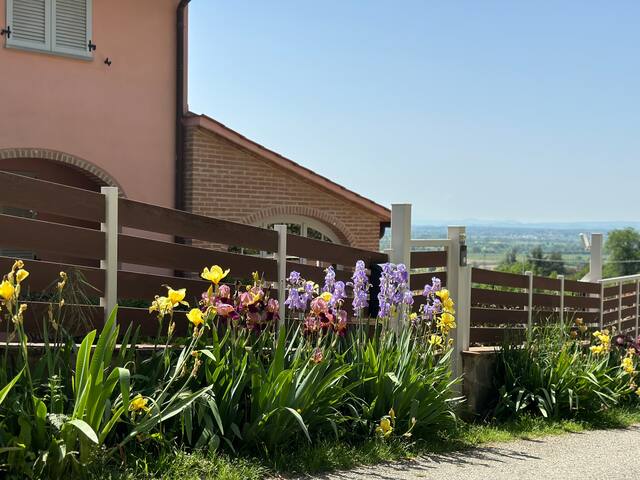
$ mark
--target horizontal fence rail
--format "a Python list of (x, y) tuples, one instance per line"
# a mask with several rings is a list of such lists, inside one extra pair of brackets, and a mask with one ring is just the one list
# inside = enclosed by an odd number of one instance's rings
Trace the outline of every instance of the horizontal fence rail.
[(410, 251), (410, 258), (411, 271), (410, 280), (410, 287), (414, 294), (414, 304), (413, 308), (416, 313), (426, 300), (421, 294), (426, 284), (431, 284), (433, 278), (437, 278), (441, 281), (442, 285), (446, 287), (447, 283), (447, 271), (446, 271), (448, 255), (446, 249), (449, 243), (447, 239), (438, 240), (422, 239), (414, 239), (410, 241), (413, 248), (441, 248), (441, 250), (421, 251)]
[[(198, 277), (203, 267), (217, 264), (231, 269), (231, 274), (225, 281), (232, 285), (234, 281), (248, 282), (256, 270), (272, 287), (272, 295), (278, 298), (278, 285), (284, 285), (283, 272), (286, 276), (295, 269), (308, 279), (322, 284), (327, 266), (334, 265), (337, 280), (349, 281), (356, 261), (363, 260), (368, 267), (389, 261), (386, 254), (289, 234), (285, 234), (286, 253), (278, 252), (279, 236), (277, 231), (181, 211), (124, 198), (116, 198), (117, 226), (117, 268), (114, 275), (119, 306), (119, 320), (125, 330), (127, 325), (140, 326), (142, 335), (156, 335), (157, 321), (147, 308), (154, 296), (166, 292), (163, 285), (187, 289), (187, 300), (193, 306), (210, 284)], [(0, 213), (0, 250), (13, 252), (18, 250), (25, 259), (31, 274), (24, 287), (29, 309), (25, 324), (28, 334), (37, 335), (55, 295), (55, 287), (60, 271), (77, 273), (88, 286), (82, 302), (65, 305), (64, 310), (77, 314), (85, 323), (68, 326), (71, 333), (81, 335), (91, 326), (99, 328), (104, 321), (105, 309), (97, 300), (105, 296), (111, 273), (104, 266), (108, 247), (107, 214), (109, 199), (108, 195), (0, 171), (0, 207), (10, 207), (12, 214)], [(0, 253), (0, 272), (10, 271), (14, 258)], [(177, 322), (178, 333), (186, 329), (186, 322)], [(279, 263), (284, 261), (284, 269), (278, 270)], [(345, 305), (350, 311), (350, 300)]]
[(640, 274), (634, 275), (604, 279), (600, 281), (601, 293), (601, 297), (600, 324), (601, 328), (613, 329), (623, 334), (632, 334), (637, 338), (639, 334), (640, 292)]
[(587, 325), (598, 326), (600, 315), (600, 287), (599, 283), (570, 281), (563, 278), (550, 278), (531, 275), (524, 275), (472, 268), (470, 340), (472, 344), (489, 345), (498, 345), (505, 341), (517, 341), (525, 337), (527, 329), (537, 324), (548, 322), (572, 323), (580, 317)]

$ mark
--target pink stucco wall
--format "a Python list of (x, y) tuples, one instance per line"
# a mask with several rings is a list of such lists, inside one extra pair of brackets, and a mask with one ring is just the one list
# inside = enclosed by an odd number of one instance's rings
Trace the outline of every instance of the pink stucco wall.
[[(179, 0), (93, 0), (93, 42), (98, 46), (92, 62), (48, 54), (5, 48), (4, 38), (0, 39), (0, 69), (3, 73), (0, 85), (0, 148), (39, 148), (60, 151), (94, 164), (114, 178), (122, 187), (129, 198), (162, 205), (174, 206), (174, 178), (176, 31), (176, 8)], [(0, 0), (0, 25), (6, 25), (6, 0)], [(109, 67), (103, 63), (107, 56), (114, 62)]]

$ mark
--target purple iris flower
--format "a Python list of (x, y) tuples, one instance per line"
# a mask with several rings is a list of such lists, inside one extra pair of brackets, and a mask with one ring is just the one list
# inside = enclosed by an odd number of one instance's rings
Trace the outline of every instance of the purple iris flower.
[(355, 266), (354, 272), (351, 279), (352, 281), (347, 284), (353, 288), (353, 298), (352, 305), (355, 315), (359, 316), (364, 309), (368, 307), (368, 291), (370, 287), (369, 280), (366, 271), (366, 267), (364, 261), (358, 260)]
[(332, 292), (334, 287), (336, 276), (334, 269), (331, 265), (325, 269), (325, 281), (322, 292)]
[(289, 307), (290, 309), (295, 310), (305, 310), (307, 304), (304, 300), (300, 295), (298, 291), (297, 287), (290, 287), (289, 290), (288, 296), (285, 301), (285, 305)]
[(380, 308), (378, 317), (388, 317), (393, 306), (406, 305), (413, 305), (413, 296), (409, 284), (409, 272), (404, 264), (397, 264), (387, 263), (382, 266), (382, 271), (380, 279), (380, 292), (378, 297)]
[(287, 279), (288, 283), (288, 296), (284, 304), (293, 310), (298, 310), (305, 311), (312, 296), (313, 290), (313, 282), (305, 282), (299, 273), (295, 271), (292, 271)]
[(287, 282), (292, 285), (297, 285), (302, 281), (300, 273), (296, 271), (292, 271), (287, 279)]
[(332, 297), (330, 302), (330, 306), (335, 306), (339, 305), (342, 300), (346, 298), (345, 285), (344, 281), (336, 281), (333, 286)]
[(406, 305), (413, 305), (414, 301), (412, 292), (409, 290), (405, 290), (403, 293), (402, 303)]

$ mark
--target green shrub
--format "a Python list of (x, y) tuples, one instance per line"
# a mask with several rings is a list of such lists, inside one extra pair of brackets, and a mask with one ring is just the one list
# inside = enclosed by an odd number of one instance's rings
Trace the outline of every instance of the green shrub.
[[(19, 261), (0, 283), (0, 313), (18, 341), (17, 355), (6, 346), (0, 376), (0, 471), (16, 478), (83, 476), (90, 470), (142, 452), (154, 452), (159, 456), (175, 449), (274, 454), (336, 438), (385, 440), (415, 435), (426, 438), (455, 421), (450, 365), (451, 345), (447, 336), (455, 324), (453, 301), (440, 285), (429, 288), (425, 310), (411, 315), (407, 298), (412, 300), (403, 266), (385, 265), (385, 303), (373, 336), (347, 326), (345, 283), (335, 281), (335, 272), (329, 266), (324, 288), (297, 277), (289, 289), (291, 318), (278, 320), (279, 306), (265, 282), (255, 273), (252, 286), (236, 285), (235, 291), (219, 283), (229, 273), (216, 266), (203, 271), (202, 276), (213, 283), (197, 306), (187, 311), (186, 290), (167, 287), (167, 293), (154, 298), (148, 311), (156, 314), (158, 332), (151, 352), (144, 355), (134, 349), (139, 334), (130, 327), (121, 338), (115, 309), (99, 334), (92, 329), (78, 346), (64, 325), (78, 325), (72, 317), (63, 322), (68, 277), (63, 273), (51, 298), (53, 303), (43, 322), (44, 352), (35, 362), (23, 326), (24, 310), (19, 288), (28, 275)], [(362, 315), (368, 299), (368, 281), (362, 261), (354, 274), (354, 309)], [(188, 337), (175, 338), (176, 322), (190, 323)], [(388, 325), (393, 323), (404, 333), (396, 334)]]
[[(562, 328), (556, 324), (535, 326), (528, 341), (521, 346), (507, 342), (497, 353), (497, 379), (500, 397), (494, 413), (497, 418), (513, 417), (526, 412), (553, 418), (570, 417), (586, 413), (594, 413), (629, 400), (635, 396), (635, 367), (626, 372), (621, 363), (623, 357), (635, 362), (626, 352), (610, 351), (611, 342), (608, 332), (595, 332), (591, 336), (579, 320), (580, 330), (584, 330), (585, 336), (578, 334), (578, 329)], [(595, 343), (589, 347), (591, 339)]]
[(365, 429), (371, 432), (381, 419), (393, 410), (396, 432), (401, 435), (412, 431), (420, 436), (425, 437), (439, 429), (450, 427), (455, 420), (455, 407), (460, 399), (454, 397), (452, 387), (459, 379), (452, 379), (450, 364), (451, 349), (437, 349), (425, 342), (408, 328), (400, 336), (389, 330), (372, 338), (356, 334), (352, 336), (351, 346), (345, 355), (346, 361), (354, 367), (349, 373), (349, 381), (357, 385), (354, 392), (362, 408), (357, 417)]

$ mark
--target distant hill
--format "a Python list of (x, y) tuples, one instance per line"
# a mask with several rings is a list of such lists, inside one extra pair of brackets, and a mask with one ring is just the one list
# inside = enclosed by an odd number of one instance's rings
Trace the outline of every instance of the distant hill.
[(548, 229), (576, 230), (589, 231), (599, 231), (606, 232), (615, 229), (630, 227), (640, 229), (640, 221), (591, 221), (569, 222), (523, 222), (512, 220), (492, 220), (468, 219), (467, 220), (446, 222), (422, 222), (413, 226), (414, 230), (430, 229), (439, 227), (444, 228), (448, 225), (463, 225), (469, 227), (475, 226), (499, 228), (530, 229), (539, 229), (543, 228)]

